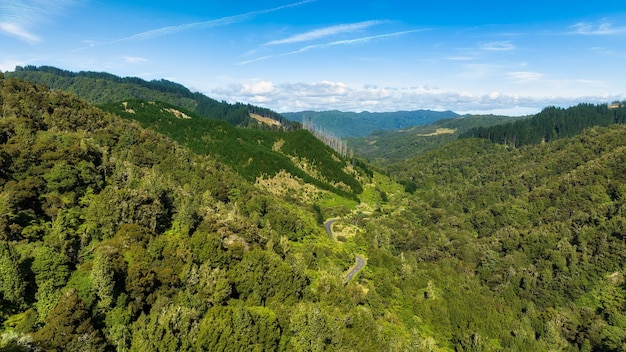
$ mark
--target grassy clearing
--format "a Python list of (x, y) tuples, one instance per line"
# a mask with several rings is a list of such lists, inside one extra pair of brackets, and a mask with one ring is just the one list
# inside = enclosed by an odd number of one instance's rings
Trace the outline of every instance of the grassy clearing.
[(456, 129), (444, 128), (437, 128), (435, 132), (430, 133), (426, 134), (417, 134), (417, 136), (424, 136), (422, 137), (435, 136), (445, 134), (452, 134), (456, 132), (457, 131)]

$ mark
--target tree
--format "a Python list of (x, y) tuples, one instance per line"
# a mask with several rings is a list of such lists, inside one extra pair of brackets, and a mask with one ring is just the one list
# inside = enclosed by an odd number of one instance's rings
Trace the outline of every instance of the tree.
[(27, 283), (20, 267), (21, 261), (12, 244), (5, 242), (0, 242), (0, 304), (10, 310), (21, 309), (25, 303), (25, 296)]
[(106, 252), (106, 248), (95, 251), (93, 264), (91, 272), (91, 278), (95, 293), (99, 299), (98, 304), (98, 308), (105, 310), (111, 307), (114, 301), (114, 296), (115, 282), (114, 278), (115, 274), (111, 260)]
[(276, 315), (272, 310), (263, 307), (217, 306), (208, 310), (206, 314), (200, 323), (195, 349), (199, 351), (220, 351), (227, 350), (250, 351), (278, 351), (281, 335), (281, 330)]
[(67, 258), (48, 247), (44, 246), (35, 247), (34, 256), (31, 268), (35, 276), (35, 280), (37, 287), (37, 291), (35, 295), (36, 301), (35, 305), (39, 314), (40, 320), (45, 320), (50, 310), (54, 308), (61, 295), (60, 289), (65, 286), (70, 273)]
[(330, 349), (340, 344), (339, 326), (336, 325), (336, 321), (322, 310), (319, 305), (311, 303), (299, 303), (295, 308), (290, 318), (290, 323), (289, 328), (292, 336), (289, 342), (290, 346), (295, 350), (300, 351), (322, 351)]
[(95, 352), (100, 351), (105, 351), (106, 345), (101, 334), (93, 325), (90, 317), (90, 313), (86, 308), (84, 302), (81, 301), (75, 289), (69, 289), (63, 296), (57, 305), (51, 310), (44, 327), (33, 335), (33, 337), (37, 344), (48, 351), (91, 351)]

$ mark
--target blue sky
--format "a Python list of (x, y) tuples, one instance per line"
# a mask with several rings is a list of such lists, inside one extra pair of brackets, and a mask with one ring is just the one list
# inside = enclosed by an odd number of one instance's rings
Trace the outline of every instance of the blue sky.
[(0, 0), (0, 71), (13, 70), (16, 65), (50, 65), (73, 71), (104, 71), (123, 76), (137, 76), (148, 80), (166, 78), (220, 100), (245, 102), (268, 107), (280, 112), (308, 110), (387, 111), (420, 109), (451, 110), (462, 113), (503, 113), (513, 115), (538, 112), (547, 105), (568, 106), (583, 102), (600, 103), (626, 99), (626, 1), (460, 1), (443, 0), (430, 2), (363, 0), (359, 1), (313, 0), (202, 1)]

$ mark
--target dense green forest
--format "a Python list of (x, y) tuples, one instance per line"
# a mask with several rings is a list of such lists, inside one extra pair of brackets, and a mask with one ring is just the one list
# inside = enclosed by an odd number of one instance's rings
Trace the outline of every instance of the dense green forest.
[(459, 115), (451, 111), (438, 111), (426, 110), (383, 112), (345, 112), (334, 110), (332, 111), (307, 111), (283, 113), (283, 116), (293, 121), (302, 123), (305, 119), (309, 121), (319, 129), (327, 133), (340, 137), (365, 137), (376, 131), (385, 131), (401, 129), (413, 126), (429, 124), (441, 119), (458, 117)]
[[(546, 143), (512, 148), (483, 139), (462, 139), (390, 166), (388, 174), (410, 186), (411, 193), (385, 174), (368, 171), (363, 161), (354, 166), (331, 153), (359, 182), (358, 198), (334, 193), (280, 172), (275, 175), (277, 190), (226, 160), (213, 134), (193, 134), (196, 129), (224, 130), (244, 145), (250, 141), (288, 155), (298, 155), (297, 139), (306, 143), (305, 132), (241, 131), (210, 119), (205, 126), (187, 110), (170, 105), (136, 100), (102, 110), (70, 94), (0, 76), (0, 349), (11, 351), (325, 351), (621, 351), (626, 349), (626, 124), (586, 129), (581, 134)], [(350, 281), (343, 279), (357, 255), (368, 259), (365, 268)], [(337, 216), (334, 242), (324, 231), (322, 221)], [(179, 118), (173, 110), (191, 117)]]
[(201, 116), (228, 121), (230, 123), (237, 126), (247, 126), (264, 127), (249, 116), (251, 112), (278, 121), (287, 129), (297, 128), (297, 125), (284, 118), (279, 114), (266, 108), (240, 103), (232, 104), (217, 101), (198, 92), (192, 92), (187, 88), (179, 84), (164, 79), (148, 81), (135, 77), (119, 77), (109, 73), (84, 71), (78, 72), (73, 72), (49, 66), (42, 66), (38, 67), (31, 65), (27, 66), (17, 66), (15, 71), (4, 73), (8, 77), (17, 78), (39, 84), (43, 84), (52, 89), (58, 89), (72, 93), (94, 104), (103, 104), (117, 102), (128, 99), (139, 99), (151, 101), (161, 101), (188, 109)]
[(132, 100), (102, 105), (103, 109), (123, 117), (139, 121), (143, 127), (154, 129), (188, 147), (193, 151), (200, 154), (212, 154), (237, 171), (251, 182), (260, 177), (273, 177), (278, 173), (283, 171), (321, 188), (349, 197), (353, 197), (362, 192), (362, 186), (357, 179), (358, 173), (347, 173), (348, 162), (340, 159), (338, 154), (315, 138), (308, 131), (300, 130), (283, 132), (236, 128), (223, 121), (201, 118), (195, 114), (164, 103)]
[(581, 104), (566, 109), (554, 107), (546, 108), (531, 118), (507, 124), (485, 127), (478, 127), (461, 134), (460, 138), (485, 138), (497, 143), (518, 147), (526, 145), (552, 141), (577, 135), (584, 129), (594, 126), (605, 126), (617, 123), (626, 123), (626, 106), (622, 103), (616, 103), (611, 106), (604, 104)]

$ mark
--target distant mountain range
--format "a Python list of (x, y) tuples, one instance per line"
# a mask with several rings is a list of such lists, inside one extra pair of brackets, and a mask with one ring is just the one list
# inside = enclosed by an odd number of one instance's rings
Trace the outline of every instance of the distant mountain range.
[(316, 127), (325, 131), (338, 137), (362, 137), (367, 136), (376, 131), (383, 131), (396, 130), (419, 125), (426, 125), (445, 118), (453, 118), (461, 116), (453, 111), (439, 111), (425, 110), (386, 112), (377, 113), (375, 112), (361, 112), (361, 113), (332, 110), (333, 111), (307, 111), (282, 113), (282, 115), (289, 120), (302, 123), (306, 119), (310, 120)]

